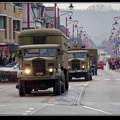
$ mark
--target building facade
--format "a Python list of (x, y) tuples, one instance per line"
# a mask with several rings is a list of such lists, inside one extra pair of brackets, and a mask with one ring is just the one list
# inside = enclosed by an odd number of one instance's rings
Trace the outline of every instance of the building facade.
[(17, 48), (17, 34), (20, 33), (18, 32), (22, 30), (22, 3), (0, 3), (0, 55), (8, 55), (10, 53), (16, 52)]

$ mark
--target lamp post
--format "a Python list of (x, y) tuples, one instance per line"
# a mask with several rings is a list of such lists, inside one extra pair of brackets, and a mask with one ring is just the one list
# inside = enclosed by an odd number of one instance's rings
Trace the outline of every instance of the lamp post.
[(88, 39), (88, 34), (85, 34), (86, 38), (85, 36), (86, 42), (86, 48), (90, 47), (89, 46)]
[(27, 29), (30, 29), (30, 3), (27, 3)]
[[(73, 13), (72, 11), (60, 11), (59, 6), (57, 12), (58, 10), (58, 28), (59, 30), (60, 22), (60, 16), (62, 16), (68, 14), (69, 15), (69, 19), (72, 19), (71, 15), (72, 17)], [(63, 12), (61, 15), (60, 12)]]
[(82, 35), (83, 31), (83, 27), (79, 27), (78, 29), (80, 30), (80, 44), (83, 45), (85, 44), (83, 44)]
[(71, 11), (74, 7), (71, 2), (69, 7)]
[[(75, 23), (75, 25), (73, 25), (73, 34), (74, 34), (74, 27), (77, 28), (78, 20), (67, 20), (67, 16), (66, 19), (66, 28), (67, 30), (68, 24)], [(67, 35), (67, 31), (66, 30), (66, 35)], [(68, 22), (69, 21), (71, 22)], [(74, 40), (74, 37), (73, 38)], [(73, 35), (73, 36), (74, 36), (74, 35)]]
[(56, 28), (56, 11), (57, 3), (54, 3), (54, 28)]
[(86, 31), (81, 32), (83, 33), (83, 43), (86, 47), (86, 38), (85, 40)]
[(114, 17), (115, 24), (117, 24), (118, 19), (120, 19), (120, 16), (115, 16), (117, 17)]

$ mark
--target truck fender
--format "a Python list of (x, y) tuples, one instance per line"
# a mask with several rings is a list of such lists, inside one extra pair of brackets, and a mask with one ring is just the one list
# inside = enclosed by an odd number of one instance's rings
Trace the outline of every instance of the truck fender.
[(17, 78), (23, 77), (24, 75), (24, 70), (18, 70), (17, 74)]

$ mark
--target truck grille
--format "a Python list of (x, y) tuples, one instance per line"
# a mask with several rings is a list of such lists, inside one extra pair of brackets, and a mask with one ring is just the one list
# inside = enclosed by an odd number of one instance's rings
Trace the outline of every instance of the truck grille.
[(37, 75), (35, 74), (37, 73), (42, 73), (42, 75), (45, 75), (45, 61), (46, 60), (42, 59), (36, 58), (38, 59), (34, 59), (32, 62), (33, 66), (33, 74)]
[(72, 70), (80, 70), (80, 60), (73, 60), (71, 61), (72, 65)]

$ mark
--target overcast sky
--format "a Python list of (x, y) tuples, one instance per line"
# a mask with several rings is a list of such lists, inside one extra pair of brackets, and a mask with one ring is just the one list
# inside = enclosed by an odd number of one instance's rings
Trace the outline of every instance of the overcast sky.
[[(82, 3), (78, 2), (73, 2), (74, 9), (85, 9), (91, 5), (92, 5), (96, 4), (94, 5), (98, 4), (111, 5), (112, 5), (112, 8), (118, 10), (120, 9), (120, 2), (111, 2), (113, 3), (107, 2), (80, 2)], [(58, 4), (57, 2), (57, 6), (61, 9), (67, 9), (69, 7), (70, 3), (68, 2), (63, 2), (65, 3), (60, 2)], [(45, 3), (42, 4), (48, 7), (49, 6), (54, 6), (54, 2), (47, 2)]]

